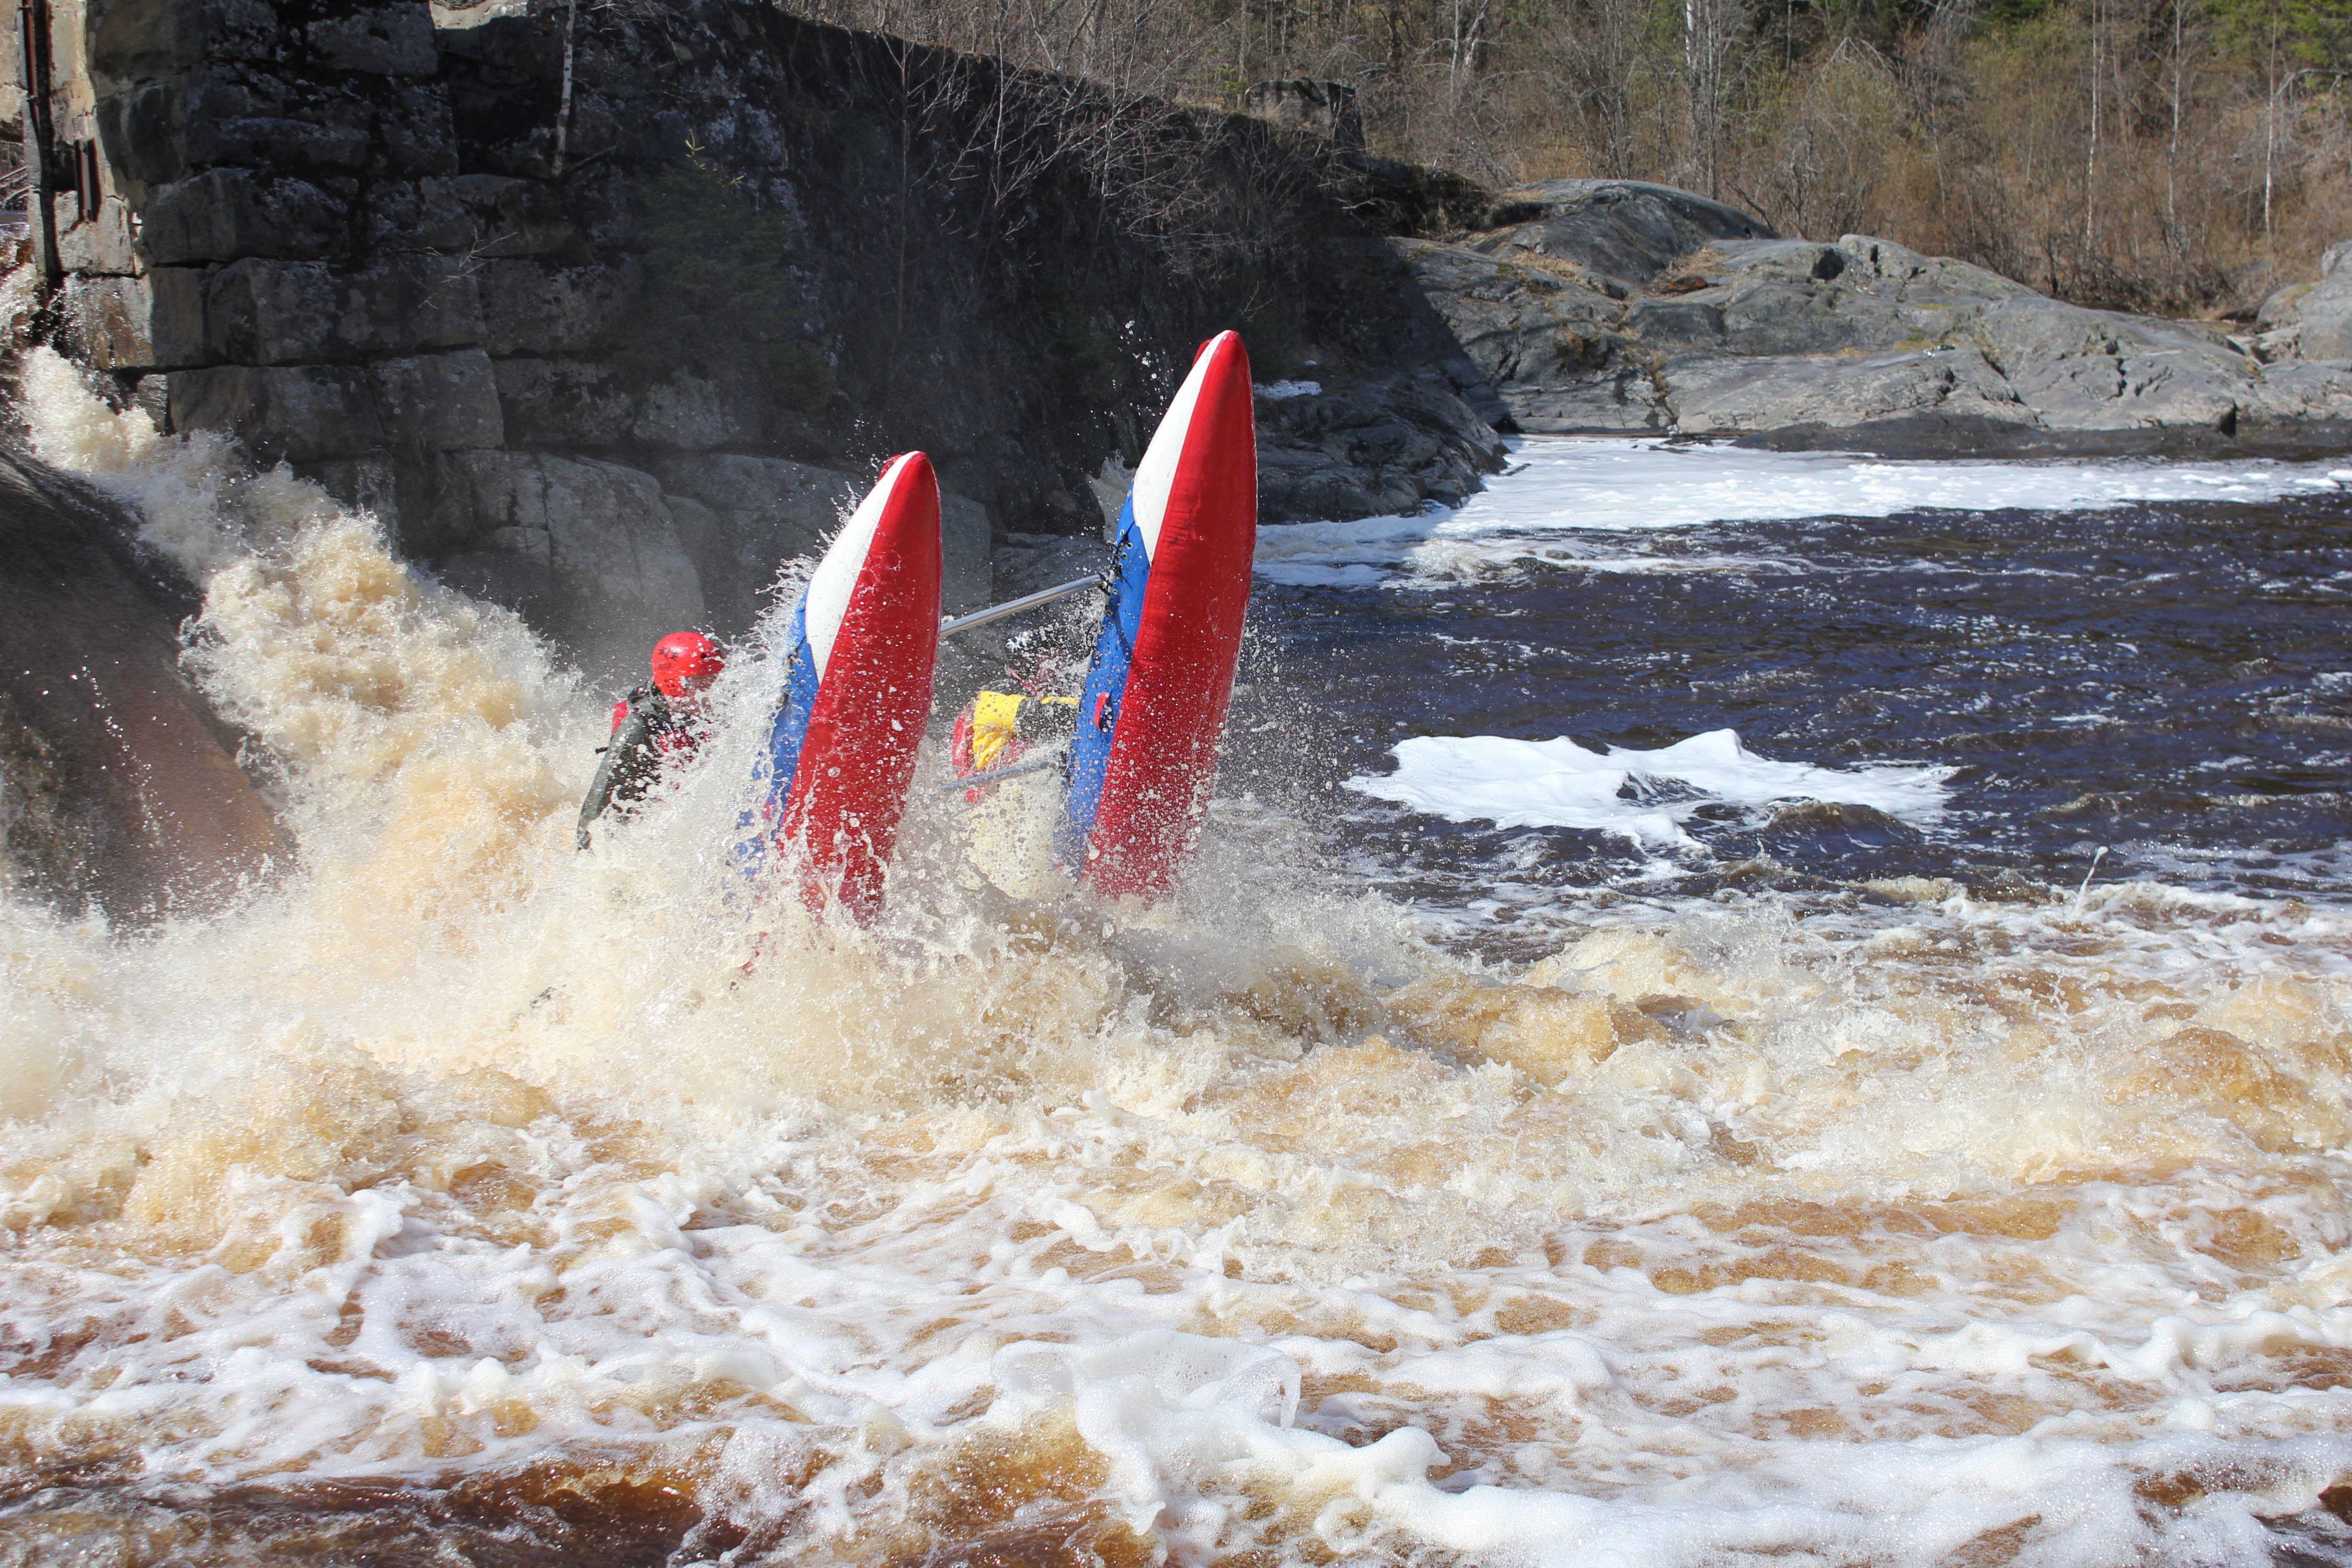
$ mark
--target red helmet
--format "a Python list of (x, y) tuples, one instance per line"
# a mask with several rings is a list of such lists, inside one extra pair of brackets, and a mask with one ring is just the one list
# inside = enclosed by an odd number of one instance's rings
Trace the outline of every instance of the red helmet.
[(650, 660), (654, 684), (666, 697), (676, 698), (697, 695), (707, 689), (725, 667), (718, 647), (710, 638), (698, 632), (683, 631), (667, 635), (654, 647)]

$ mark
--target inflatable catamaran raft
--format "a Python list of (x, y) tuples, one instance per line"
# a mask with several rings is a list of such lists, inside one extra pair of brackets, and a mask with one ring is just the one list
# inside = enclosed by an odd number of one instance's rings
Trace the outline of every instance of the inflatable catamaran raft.
[(815, 910), (835, 899), (862, 922), (877, 908), (932, 700), (942, 563), (938, 483), (927, 457), (919, 451), (893, 458), (813, 571), (793, 621), (783, 698), (773, 719), (762, 774), (768, 792), (761, 816), (779, 842), (798, 847), (786, 860), (798, 872), (802, 900)]
[[(1170, 890), (1192, 848), (1212, 789), (1249, 596), (1255, 528), (1256, 473), (1249, 363), (1239, 335), (1228, 331), (1204, 344), (1139, 463), (1118, 523), (1103, 617), (1071, 744), (1057, 843), (1065, 868), (1100, 893), (1152, 899)], [(836, 900), (861, 921), (877, 908), (929, 705), (938, 637), (1043, 606), (1097, 584), (1090, 577), (940, 625), (938, 487), (929, 462), (919, 452), (895, 458), (818, 563), (793, 621), (793, 648), (763, 771), (766, 830), (795, 849), (803, 899), (816, 909)], [(959, 787), (1036, 769), (1034, 762), (960, 781)]]

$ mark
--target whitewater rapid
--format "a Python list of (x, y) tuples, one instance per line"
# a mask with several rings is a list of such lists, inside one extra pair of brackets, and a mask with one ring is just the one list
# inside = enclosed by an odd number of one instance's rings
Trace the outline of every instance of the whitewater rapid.
[[(1769, 895), (1597, 906), (1540, 963), (1491, 963), (1423, 938), (1406, 910), (1329, 866), (1321, 823), (1230, 797), (1186, 895), (1150, 911), (1058, 894), (1003, 840), (983, 875), (931, 757), (878, 925), (826, 928), (742, 880), (730, 849), (776, 656), (740, 650), (705, 759), (643, 816), (575, 855), (569, 819), (593, 765), (607, 695), (584, 689), (513, 616), (437, 586), (317, 490), (103, 408), (58, 360), (30, 361), (27, 412), (41, 453), (143, 508), (151, 538), (205, 585), (191, 665), (268, 758), (300, 862), (224, 912), (135, 934), (0, 902), (0, 1449), (9, 1468), (0, 1541), (25, 1559), (350, 1561), (355, 1531), (403, 1527), (415, 1561), (468, 1531), (624, 1561), (1539, 1563), (2267, 1562), (2277, 1530), (2327, 1531), (2323, 1493), (2352, 1480), (2350, 914), (2326, 907), (2128, 882), (1998, 902), (1935, 879), (1890, 879), (1831, 911)], [(1672, 771), (1569, 745), (1540, 761), (1617, 780)], [(1938, 809), (1926, 773), (1874, 784), (1889, 812)], [(1783, 771), (1767, 792), (1839, 799), (1834, 781)], [(1755, 773), (1721, 740), (1674, 765)]]
[(1471, 582), (1529, 566), (1620, 574), (1717, 572), (1805, 573), (1801, 559), (1743, 552), (1661, 552), (1644, 546), (1642, 536), (1702, 525), (1815, 518), (1882, 519), (1900, 513), (2083, 510), (2168, 500), (2259, 502), (2284, 496), (2340, 493), (2352, 487), (2352, 469), (2340, 462), (2096, 460), (2062, 462), (1999, 460), (1901, 460), (1841, 453), (1785, 453), (1641, 438), (1540, 437), (1516, 438), (1510, 457), (1512, 482), (1496, 483), (1456, 509), (1433, 503), (1423, 513), (1262, 531), (1255, 570), (1267, 580), (1294, 585), (1354, 588)]

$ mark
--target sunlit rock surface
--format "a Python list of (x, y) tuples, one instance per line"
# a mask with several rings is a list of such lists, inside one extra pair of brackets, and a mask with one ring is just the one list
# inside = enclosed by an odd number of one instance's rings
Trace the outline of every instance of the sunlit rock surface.
[[(1476, 365), (1493, 378), (1519, 428), (1537, 433), (1669, 433), (1725, 436), (1781, 447), (1843, 446), (1891, 452), (1955, 455), (2330, 450), (2352, 439), (2352, 394), (2340, 372), (2273, 368), (2217, 326), (2075, 308), (1976, 267), (1855, 235), (1831, 244), (1780, 238), (1741, 215), (1666, 187), (1590, 181), (1551, 183), (1496, 197), (1493, 226), (1448, 239), (1396, 241), (1422, 287)], [(2302, 326), (2305, 359), (2335, 358), (2325, 325)], [(2326, 283), (2305, 295), (2314, 323), (2326, 320)]]

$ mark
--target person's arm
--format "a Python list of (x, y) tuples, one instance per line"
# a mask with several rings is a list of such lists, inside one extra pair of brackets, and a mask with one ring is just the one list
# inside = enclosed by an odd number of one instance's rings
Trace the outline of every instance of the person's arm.
[(652, 744), (652, 727), (649, 718), (640, 707), (632, 706), (614, 731), (582, 805), (577, 826), (577, 849), (587, 849), (591, 841), (590, 828), (609, 805), (614, 795), (630, 773), (634, 759)]

